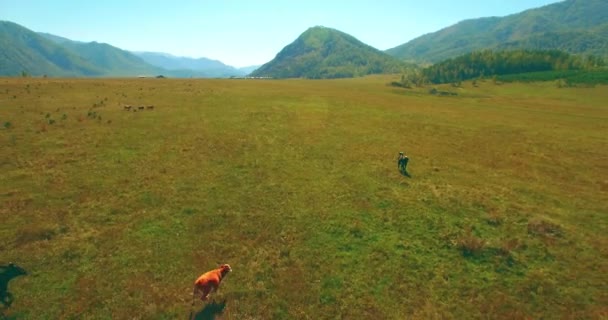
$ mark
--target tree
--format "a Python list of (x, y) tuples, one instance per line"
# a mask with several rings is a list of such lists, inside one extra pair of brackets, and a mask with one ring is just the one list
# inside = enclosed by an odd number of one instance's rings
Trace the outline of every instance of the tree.
[(477, 78), (483, 79), (484, 76), (491, 76), (545, 71), (562, 70), (576, 70), (592, 68), (603, 64), (602, 60), (592, 57), (583, 58), (555, 50), (542, 50), (538, 51), (524, 50), (496, 51), (484, 50), (466, 54), (456, 58), (449, 59), (424, 69), (421, 74), (433, 83), (456, 83), (460, 81)]

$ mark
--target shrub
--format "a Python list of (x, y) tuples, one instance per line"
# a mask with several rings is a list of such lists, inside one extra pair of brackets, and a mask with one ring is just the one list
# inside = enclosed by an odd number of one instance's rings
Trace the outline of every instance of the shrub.
[(527, 227), (528, 233), (532, 235), (552, 238), (559, 237), (563, 236), (562, 228), (558, 225), (548, 221), (544, 220), (535, 220), (529, 222)]
[(46, 240), (50, 240), (58, 234), (57, 229), (52, 226), (43, 226), (35, 224), (31, 224), (21, 229), (17, 238), (16, 241), (18, 245), (22, 245), (27, 243)]
[(482, 239), (472, 234), (472, 228), (468, 228), (465, 233), (465, 235), (460, 237), (457, 241), (457, 246), (462, 252), (464, 256), (474, 256), (480, 253), (485, 248), (486, 242)]
[(183, 208), (182, 210), (182, 214), (188, 215), (192, 215), (196, 213), (197, 211), (196, 209), (187, 207), (188, 208)]
[(490, 225), (494, 226), (498, 226), (502, 224), (503, 220), (503, 219), (502, 215), (498, 212), (494, 210), (489, 213), (487, 219), (486, 217), (486, 222)]
[(499, 249), (499, 250), (502, 254), (506, 256), (510, 255), (512, 251), (517, 249), (521, 247), (522, 245), (519, 239), (515, 238), (512, 238), (507, 240), (503, 241)]
[(561, 79), (557, 79), (555, 83), (556, 83), (556, 87), (559, 88), (570, 87), (570, 85), (567, 79), (559, 78)]

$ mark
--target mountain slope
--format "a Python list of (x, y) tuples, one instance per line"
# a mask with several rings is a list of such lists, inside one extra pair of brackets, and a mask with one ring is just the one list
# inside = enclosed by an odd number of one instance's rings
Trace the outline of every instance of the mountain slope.
[(104, 75), (113, 76), (126, 76), (149, 75), (161, 74), (166, 71), (147, 63), (139, 57), (129, 52), (105, 43), (91, 42), (82, 42), (70, 40), (69, 39), (45, 33), (41, 33), (43, 36), (82, 57), (98, 68), (104, 71)]
[(385, 52), (400, 59), (422, 62), (435, 62), (461, 55), (473, 51), (483, 49), (518, 48), (523, 49), (559, 49), (574, 53), (582, 53), (608, 56), (608, 39), (606, 30), (608, 25), (608, 1), (602, 0), (568, 0), (504, 17), (494, 17), (466, 20), (433, 33), (427, 34)]
[(282, 78), (338, 78), (360, 76), (371, 74), (398, 72), (404, 68), (403, 63), (376, 49), (363, 43), (349, 35), (334, 29), (319, 26), (308, 29), (293, 42), (281, 50), (274, 59), (253, 72), (250, 76)]
[(77, 42), (79, 41), (70, 40), (70, 39), (55, 35), (48, 33), (41, 32), (37, 32), (37, 33), (45, 38), (54, 42), (58, 44), (62, 44), (66, 42)]
[(103, 74), (103, 70), (90, 63), (90, 62), (67, 49), (45, 38), (40, 35), (17, 24), (6, 21), (0, 21), (0, 75), (11, 76), (19, 75), (23, 72), (34, 75), (75, 76), (99, 76)]
[(104, 43), (75, 41), (59, 36), (47, 33), (36, 33), (15, 23), (0, 21), (0, 75), (14, 76), (24, 73), (34, 75), (65, 76), (145, 76), (162, 75), (173, 77), (218, 77), (245, 76), (249, 71), (234, 68), (217, 61), (204, 58), (196, 59), (175, 57), (167, 54), (149, 53), (142, 53), (136, 54)]
[(519, 40), (509, 42), (496, 46), (500, 49), (508, 49), (523, 48), (535, 50), (541, 50), (556, 49), (575, 54), (590, 54), (598, 56), (608, 56), (608, 22), (598, 27), (587, 30), (580, 30), (557, 32), (547, 32), (539, 35), (535, 35)]

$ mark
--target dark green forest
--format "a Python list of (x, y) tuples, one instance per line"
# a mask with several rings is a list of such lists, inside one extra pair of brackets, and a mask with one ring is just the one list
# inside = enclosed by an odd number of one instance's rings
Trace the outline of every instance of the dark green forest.
[(558, 86), (596, 85), (597, 84), (608, 84), (608, 69), (604, 68), (597, 68), (599, 69), (587, 70), (565, 70), (547, 71), (523, 73), (517, 74), (502, 75), (496, 77), (497, 81), (504, 82), (527, 82), (550, 81), (556, 81)]
[(423, 69), (419, 75), (426, 81), (433, 83), (449, 83), (472, 79), (494, 76), (553, 71), (584, 70), (589, 71), (605, 66), (605, 59), (594, 56), (583, 56), (573, 55), (557, 50), (519, 50), (501, 51), (483, 50), (462, 55), (456, 58), (450, 59), (444, 61)]

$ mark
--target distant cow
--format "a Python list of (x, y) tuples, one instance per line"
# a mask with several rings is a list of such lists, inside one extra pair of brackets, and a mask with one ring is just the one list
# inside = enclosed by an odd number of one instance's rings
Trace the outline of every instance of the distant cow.
[(138, 109), (140, 110), (144, 110), (145, 108), (145, 106), (139, 106)]
[(155, 109), (154, 108), (154, 106), (153, 105), (150, 105), (146, 106), (146, 109), (151, 110)]
[(126, 111), (130, 111), (132, 107), (133, 106), (128, 105), (124, 105), (126, 106), (123, 106), (123, 109)]

